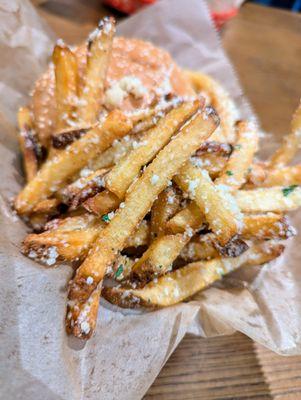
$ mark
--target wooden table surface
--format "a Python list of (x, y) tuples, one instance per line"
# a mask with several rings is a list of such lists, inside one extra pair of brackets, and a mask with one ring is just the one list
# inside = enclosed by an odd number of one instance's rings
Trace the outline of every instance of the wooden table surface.
[[(238, 333), (232, 336), (203, 339), (190, 336), (185, 337), (167, 363), (149, 390), (144, 399), (172, 400), (213, 399), (259, 399), (296, 400), (301, 399), (301, 357), (281, 357), (254, 343), (244, 335)], [(237, 71), (244, 89), (262, 123), (264, 130), (285, 133), (289, 128), (290, 117), (298, 102), (301, 91), (301, 16), (280, 10), (263, 7), (251, 4), (245, 4), (236, 18), (229, 22), (223, 31), (222, 41)], [(113, 13), (100, 6), (100, 0), (51, 0), (38, 7), (39, 11), (59, 37), (63, 37), (67, 42), (75, 43), (83, 39), (96, 24), (100, 16)]]

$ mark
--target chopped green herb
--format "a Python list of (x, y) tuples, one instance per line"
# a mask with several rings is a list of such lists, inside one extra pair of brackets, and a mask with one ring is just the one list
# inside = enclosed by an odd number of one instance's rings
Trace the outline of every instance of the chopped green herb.
[(124, 269), (122, 264), (120, 264), (115, 274), (115, 278), (117, 278), (122, 274)]
[(162, 269), (163, 266), (161, 265), (157, 266), (160, 268), (158, 269)]
[(103, 214), (105, 215), (102, 215), (101, 219), (105, 222), (110, 222), (110, 219), (108, 214)]
[(286, 197), (291, 193), (299, 186), (297, 185), (290, 185), (290, 186), (283, 188), (282, 191), (283, 195)]
[(236, 146), (235, 144), (235, 149), (238, 150), (239, 150), (243, 147), (242, 146), (241, 144), (237, 144)]
[(251, 173), (252, 169), (252, 167), (249, 167), (247, 171), (249, 173)]
[(233, 176), (235, 174), (231, 171), (229, 170), (225, 172), (227, 173), (226, 174), (229, 176)]

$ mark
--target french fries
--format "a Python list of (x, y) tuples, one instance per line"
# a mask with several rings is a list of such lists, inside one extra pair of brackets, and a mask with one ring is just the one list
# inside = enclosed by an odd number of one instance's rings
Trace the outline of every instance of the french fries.
[[(143, 218), (153, 203), (158, 194), (167, 186), (169, 181), (188, 157), (196, 151), (200, 144), (210, 136), (218, 124), (218, 120), (212, 109), (207, 108), (196, 113), (175, 138), (164, 147), (153, 161), (145, 170), (141, 177), (136, 181), (127, 195), (124, 203), (124, 207), (120, 208), (108, 225), (102, 232), (100, 240), (97, 240), (88, 256), (78, 269), (74, 278), (70, 284), (68, 297), (72, 302), (68, 309), (68, 315), (72, 316), (66, 320), (67, 331), (84, 338), (88, 337), (92, 334), (92, 330), (85, 332), (79, 324), (81, 313), (89, 297), (102, 280), (110, 263), (114, 260), (116, 253), (124, 248), (126, 238), (132, 234), (138, 224)], [(175, 150), (179, 148), (183, 148), (180, 153)]]
[(293, 159), (297, 152), (300, 145), (300, 141), (301, 133), (300, 135), (301, 127), (301, 101), (298, 107), (293, 116), (291, 126), (291, 133), (284, 137), (282, 146), (278, 149), (272, 157), (269, 164), (271, 168), (287, 165)]
[(90, 126), (97, 122), (101, 106), (102, 98), (104, 94), (104, 86), (111, 50), (113, 38), (115, 31), (115, 19), (106, 17), (101, 20), (97, 28), (90, 36), (88, 41), (87, 62), (85, 80), (84, 86), (80, 94), (79, 103), (78, 117), (81, 122)]
[(270, 261), (279, 256), (283, 250), (283, 245), (279, 244), (265, 244), (262, 246), (255, 246), (240, 256), (230, 259), (216, 258), (209, 261), (202, 261), (189, 264), (177, 270), (170, 272), (159, 278), (157, 283), (153, 281), (140, 289), (133, 289), (118, 287), (103, 289), (103, 296), (109, 301), (122, 307), (135, 308), (140, 306), (149, 307), (164, 307), (173, 305), (190, 297), (207, 287), (216, 281), (220, 280), (223, 276), (239, 268), (244, 265), (259, 265)]
[(226, 165), (224, 169), (216, 180), (214, 185), (226, 185), (234, 189), (239, 189), (246, 181), (248, 170), (252, 163), (254, 155), (257, 150), (258, 142), (258, 133), (253, 123), (249, 123), (245, 121), (240, 121), (237, 126), (237, 141)]
[(78, 93), (78, 73), (76, 57), (72, 50), (61, 41), (54, 48), (52, 59), (54, 65), (55, 77), (55, 89), (56, 111), (56, 116), (55, 131), (52, 133), (55, 135), (63, 130), (74, 126), (76, 122), (77, 99)]
[(221, 246), (226, 246), (239, 232), (239, 222), (238, 218), (241, 218), (238, 208), (228, 193), (224, 193), (216, 187), (210, 178), (208, 172), (197, 167), (188, 162), (180, 171), (175, 180), (182, 190), (186, 192), (190, 197), (198, 206), (208, 222), (210, 227), (216, 235), (217, 240)]
[(85, 135), (72, 144), (43, 165), (39, 172), (18, 195), (15, 202), (15, 207), (19, 214), (25, 214), (30, 213), (39, 201), (43, 200), (53, 194), (65, 185), (68, 178), (74, 174), (86, 165), (88, 157), (95, 156), (109, 147), (116, 138), (126, 135), (130, 130), (132, 126), (129, 120), (120, 111), (112, 111), (102, 124), (92, 129)]
[(176, 192), (174, 187), (170, 186), (160, 193), (157, 199), (154, 203), (151, 212), (151, 234), (153, 238), (159, 237), (165, 234), (166, 224), (171, 217), (173, 217), (179, 208), (180, 204), (180, 196)]
[(121, 199), (123, 199), (127, 190), (131, 184), (138, 175), (142, 167), (152, 160), (159, 150), (170, 140), (172, 136), (193, 114), (199, 106), (199, 102), (196, 101), (192, 103), (185, 103), (174, 109), (169, 112), (164, 119), (159, 120), (157, 126), (151, 129), (137, 146), (131, 151), (117, 164), (112, 169), (105, 179), (105, 185), (108, 190), (113, 193)]
[(37, 139), (35, 137), (33, 133), (32, 126), (32, 119), (31, 114), (29, 108), (25, 107), (21, 107), (18, 111), (19, 138), (19, 143), (20, 147), (23, 157), (23, 165), (27, 182), (31, 181), (38, 172), (39, 164), (39, 156), (41, 156), (41, 149), (38, 145)]
[[(96, 327), (100, 296), (121, 307), (166, 307), (188, 299), (234, 270), (243, 266), (264, 264), (279, 256), (285, 247), (280, 242), (296, 234), (285, 213), (301, 206), (301, 165), (288, 165), (295, 154), (300, 141), (301, 105), (293, 116), (291, 133), (271, 159), (263, 162), (255, 159), (258, 143), (258, 132), (250, 121), (238, 121), (236, 109), (229, 95), (214, 79), (202, 73), (190, 71), (186, 73), (196, 94), (180, 97), (172, 82), (170, 93), (147, 87), (149, 66), (145, 64), (145, 80), (131, 76), (118, 65), (118, 78), (113, 74), (116, 46), (112, 46), (115, 27), (114, 19), (104, 18), (89, 38), (87, 48), (71, 49), (61, 41), (54, 47), (52, 67), (38, 82), (31, 103), (19, 110), (18, 118), (20, 133), (19, 138), (27, 184), (15, 199), (15, 209), (34, 230), (23, 240), (22, 253), (50, 268), (67, 261), (77, 268), (68, 288), (66, 332), (82, 339), (90, 339)], [(137, 93), (145, 90), (145, 96), (138, 101), (133, 93), (122, 89), (123, 105), (113, 99), (114, 94), (118, 97), (118, 80), (126, 77), (132, 82)], [(116, 81), (116, 92), (111, 92), (110, 81)], [(48, 159), (44, 157), (44, 146), (48, 151)], [(113, 100), (108, 102), (109, 89)]]

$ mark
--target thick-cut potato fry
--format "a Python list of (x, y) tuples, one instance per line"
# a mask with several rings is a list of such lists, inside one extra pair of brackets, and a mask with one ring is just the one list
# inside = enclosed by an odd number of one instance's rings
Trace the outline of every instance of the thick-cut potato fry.
[(231, 143), (235, 141), (235, 130), (234, 126), (238, 116), (238, 112), (233, 102), (226, 91), (219, 83), (209, 76), (200, 72), (192, 71), (186, 71), (186, 72), (196, 92), (205, 93), (205, 96), (209, 97), (209, 103), (217, 112), (220, 118), (220, 130), (212, 135), (212, 140), (223, 141)]
[(154, 203), (151, 212), (151, 234), (153, 238), (159, 237), (164, 235), (167, 221), (176, 213), (179, 208), (180, 204), (180, 196), (176, 192), (174, 187), (170, 186), (160, 193), (157, 200)]
[(189, 235), (181, 234), (169, 235), (162, 236), (154, 240), (139, 260), (133, 264), (130, 276), (130, 281), (136, 282), (139, 286), (144, 285), (155, 277), (161, 276), (172, 269), (172, 264), (184, 247), (189, 241), (191, 237)]
[(240, 190), (234, 193), (237, 204), (241, 211), (246, 213), (276, 212), (281, 212), (294, 210), (301, 206), (301, 189), (299, 186), (291, 185), (292, 186), (283, 187), (261, 188), (250, 190)]
[(296, 154), (300, 146), (301, 140), (301, 101), (298, 107), (293, 116), (291, 124), (291, 133), (285, 136), (282, 144), (280, 147), (271, 158), (270, 163), (269, 162), (271, 169), (279, 166), (283, 166), (287, 164), (292, 161)]
[(164, 147), (175, 133), (195, 112), (200, 104), (198, 100), (194, 102), (184, 103), (169, 112), (165, 117), (161, 119), (155, 127), (149, 130), (137, 147), (132, 150), (121, 160), (112, 169), (105, 178), (105, 185), (108, 190), (113, 193), (121, 199), (123, 199), (127, 190), (138, 175), (142, 167), (152, 160), (162, 147)]
[[(84, 263), (79, 267), (74, 278), (71, 282), (68, 297), (72, 302), (68, 307), (68, 313), (74, 316), (66, 321), (68, 331), (80, 337), (87, 338), (91, 336), (92, 330), (87, 333), (82, 329), (78, 318), (81, 314), (81, 310), (85, 307), (85, 303), (96, 286), (100, 284), (106, 272), (107, 267), (113, 262), (117, 252), (123, 249), (127, 239), (132, 233), (151, 207), (158, 194), (167, 186), (169, 181), (188, 158), (195, 152), (202, 142), (210, 136), (218, 124), (218, 119), (213, 109), (207, 108), (196, 113), (185, 126), (178, 135), (163, 148), (152, 162), (145, 170), (142, 175), (132, 186), (126, 197), (124, 207), (120, 208), (109, 224), (102, 232)], [(88, 278), (93, 281), (91, 285), (86, 282)]]
[(205, 221), (205, 217), (195, 202), (191, 202), (184, 208), (172, 217), (166, 224), (166, 231), (176, 234), (177, 233), (181, 233), (185, 232), (188, 227), (194, 230), (199, 229), (204, 225)]
[(39, 165), (37, 142), (32, 130), (32, 119), (31, 114), (29, 108), (25, 107), (20, 107), (18, 111), (19, 138), (19, 143), (23, 158), (23, 165), (27, 183), (28, 182), (31, 181), (37, 173)]
[(86, 73), (85, 78), (84, 87), (80, 95), (79, 104), (79, 120), (90, 125), (96, 123), (97, 121), (100, 110), (104, 92), (104, 87), (113, 39), (115, 32), (115, 23), (114, 19), (105, 17), (100, 22), (97, 29), (90, 35), (88, 43)]
[[(40, 261), (47, 265), (53, 265), (60, 261), (68, 261), (70, 262), (85, 258), (89, 250), (98, 236), (100, 231), (106, 224), (101, 220), (94, 218), (87, 220), (81, 217), (70, 217), (65, 220), (58, 220), (58, 226), (44, 232), (37, 234), (28, 234), (22, 244), (22, 252), (30, 257)], [(126, 243), (126, 247), (136, 247), (147, 244), (149, 240), (149, 227), (146, 221), (142, 221), (137, 230), (133, 235), (129, 237)]]
[(21, 214), (30, 213), (39, 201), (43, 200), (64, 186), (68, 178), (84, 167), (87, 163), (88, 158), (95, 156), (109, 147), (116, 138), (126, 135), (130, 130), (132, 126), (129, 120), (120, 111), (114, 110), (106, 119), (103, 123), (90, 130), (87, 134), (73, 143), (67, 148), (63, 150), (53, 158), (44, 164), (32, 181), (29, 182), (16, 198), (15, 205), (16, 210)]
[(112, 193), (107, 190), (104, 190), (95, 196), (88, 199), (84, 202), (83, 207), (90, 212), (91, 212), (97, 215), (103, 215), (118, 208), (120, 204), (120, 200), (116, 195)]
[(277, 257), (282, 253), (284, 246), (280, 244), (272, 244), (267, 242), (262, 245), (257, 245), (251, 248), (246, 252), (238, 257), (229, 259), (218, 258), (208, 261), (202, 261), (189, 264), (180, 269), (171, 272), (149, 283), (141, 289), (131, 289), (119, 287), (107, 288), (103, 288), (103, 296), (109, 301), (122, 307), (127, 307), (134, 308), (138, 306), (152, 307), (164, 307), (173, 305), (190, 297), (209, 286), (216, 281), (220, 280), (223, 276), (239, 268), (244, 265), (259, 265), (270, 261)]
[(301, 165), (295, 165), (293, 166), (285, 166), (273, 169), (269, 169), (266, 174), (267, 175), (263, 182), (259, 183), (258, 186), (265, 187), (280, 186), (301, 185)]
[(233, 150), (224, 169), (214, 183), (217, 185), (221, 184), (229, 186), (232, 189), (238, 189), (245, 183), (249, 167), (251, 166), (255, 152), (257, 151), (258, 141), (258, 133), (254, 124), (246, 121), (240, 121), (237, 126), (237, 140)]
[(194, 200), (204, 215), (212, 231), (216, 234), (216, 238), (221, 246), (225, 246), (238, 234), (239, 228), (239, 221), (240, 215), (239, 210), (229, 194), (218, 189), (214, 184), (210, 178), (207, 171), (201, 169), (191, 164), (191, 162), (187, 162), (174, 179), (181, 189), (189, 195), (192, 200)]
[(55, 135), (63, 130), (74, 126), (76, 122), (76, 110), (78, 98), (77, 99), (78, 91), (78, 72), (76, 56), (69, 47), (63, 43), (61, 44), (56, 44), (53, 51), (52, 60), (54, 65), (55, 79), (55, 89), (56, 111), (55, 131), (52, 133)]

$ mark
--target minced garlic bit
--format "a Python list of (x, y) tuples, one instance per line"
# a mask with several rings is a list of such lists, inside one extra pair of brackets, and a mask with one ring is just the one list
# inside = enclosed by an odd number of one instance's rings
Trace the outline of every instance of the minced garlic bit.
[(125, 97), (126, 97), (130, 94), (134, 96), (137, 99), (144, 97), (147, 93), (146, 89), (139, 78), (132, 76), (126, 76), (121, 79), (115, 83), (106, 91), (105, 98), (105, 104), (112, 107), (120, 107)]
[(159, 176), (155, 174), (153, 174), (151, 178), (151, 184), (153, 185), (157, 184), (159, 180)]

